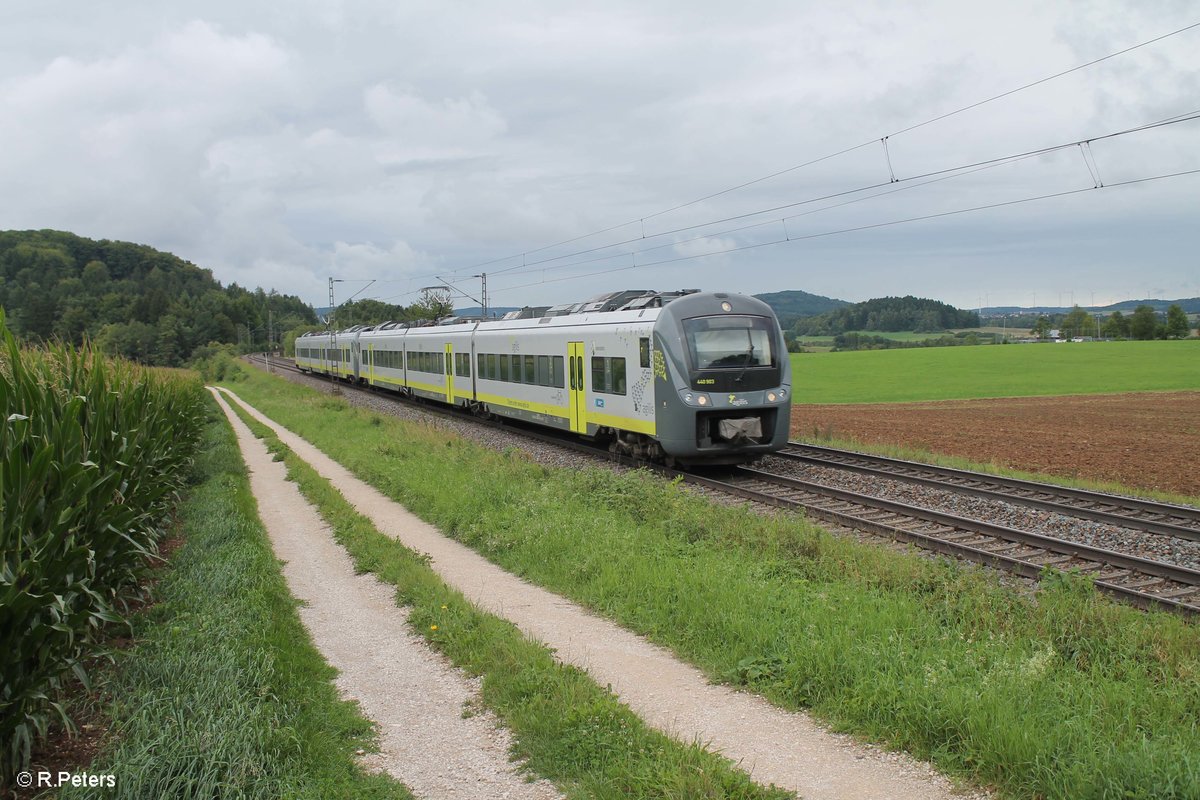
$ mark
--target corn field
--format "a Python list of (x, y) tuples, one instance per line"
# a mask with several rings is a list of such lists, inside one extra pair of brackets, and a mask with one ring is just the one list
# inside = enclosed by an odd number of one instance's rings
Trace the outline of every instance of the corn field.
[(137, 595), (139, 579), (153, 562), (171, 509), (185, 481), (204, 415), (203, 386), (194, 374), (150, 369), (102, 358), (89, 349), (58, 346), (35, 350), (22, 348), (8, 330), (0, 313), (0, 588), (0, 784), (29, 762), (32, 747), (54, 720), (72, 726), (61, 693), (72, 675), (87, 684), (86, 666), (104, 651), (103, 640), (124, 618), (130, 600)]

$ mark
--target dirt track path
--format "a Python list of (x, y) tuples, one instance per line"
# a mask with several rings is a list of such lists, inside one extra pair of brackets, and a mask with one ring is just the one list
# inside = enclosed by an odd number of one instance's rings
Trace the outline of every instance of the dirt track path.
[(739, 763), (755, 780), (791, 789), (809, 800), (902, 799), (936, 800), (956, 797), (949, 783), (929, 766), (897, 754), (885, 753), (823, 730), (805, 714), (783, 711), (758, 697), (708, 683), (703, 674), (666, 651), (604, 619), (589, 614), (571, 602), (510, 575), (466, 547), (446, 537), (350, 473), (310, 444), (247, 405), (224, 389), (261, 422), (271, 427), (283, 442), (337, 488), (358, 511), (369, 518), (380, 531), (431, 557), (431, 567), (448, 583), (481, 608), (508, 619), (529, 636), (547, 644), (561, 660), (587, 670), (599, 686), (609, 685), (621, 700), (649, 724), (685, 742), (699, 741)]
[(365, 757), (367, 767), (386, 771), (407, 785), (418, 797), (490, 800), (501, 797), (525, 800), (549, 800), (562, 796), (547, 782), (526, 783), (508, 760), (509, 734), (487, 713), (462, 718), (463, 703), (478, 699), (477, 683), (454, 668), (406, 627), (407, 612), (395, 604), (393, 587), (382, 584), (371, 575), (356, 575), (349, 556), (334, 540), (329, 529), (293, 482), (287, 481), (285, 465), (273, 461), (266, 448), (233, 413), (219, 393), (213, 392), (233, 427), (250, 474), (251, 486), (275, 553), (285, 564), (283, 570), (290, 592), (303, 603), (298, 614), (323, 657), (340, 672), (336, 683), (342, 694), (359, 702), (365, 715), (379, 726), (381, 753)]

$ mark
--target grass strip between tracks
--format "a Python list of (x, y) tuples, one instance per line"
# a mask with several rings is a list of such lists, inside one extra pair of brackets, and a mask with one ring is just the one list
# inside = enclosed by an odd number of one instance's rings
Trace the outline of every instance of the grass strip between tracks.
[(335, 488), (234, 401), (229, 402), (242, 420), (287, 464), (289, 480), (295, 480), (308, 501), (316, 506), (360, 572), (369, 572), (397, 589), (397, 603), (411, 608), (409, 622), (412, 628), (459, 667), (482, 678), (481, 700), (513, 731), (515, 752), (530, 772), (553, 780), (575, 798), (785, 798), (792, 794), (755, 785), (727, 760), (704, 750), (699, 744), (683, 745), (648, 727), (612, 694), (596, 685), (583, 671), (557, 662), (548, 648), (525, 637), (515, 626), (474, 606), (458, 592), (447, 587), (421, 555), (379, 532), (369, 519), (358, 513)]
[(134, 646), (119, 655), (100, 700), (115, 732), (109, 749), (87, 768), (89, 773), (110, 773), (116, 781), (112, 790), (64, 789), (62, 797), (193, 798), (412, 798), (404, 786), (386, 776), (366, 774), (355, 761), (356, 749), (375, 750), (373, 727), (354, 704), (340, 699), (332, 682), (335, 673), (316, 650), (303, 627), (257, 513), (246, 470), (231, 429), (210, 398), (208, 419), (191, 489), (179, 510), (177, 533), (184, 541), (165, 567), (154, 594), (159, 601), (132, 620)]
[(1196, 797), (1200, 782), (1200, 627), (1163, 613), (1147, 614), (1111, 603), (1078, 578), (1050, 575), (1034, 598), (1011, 591), (981, 570), (881, 550), (833, 537), (793, 517), (768, 518), (698, 499), (655, 477), (599, 469), (554, 469), (531, 463), (519, 451), (493, 452), (438, 429), (350, 407), (345, 400), (254, 372), (235, 388), (247, 401), (328, 453), (364, 480), (506, 569), (581, 603), (670, 648), (715, 678), (748, 687), (783, 706), (809, 708), (836, 727), (933, 760), (943, 771), (999, 788), (1007, 796), (1170, 798)]

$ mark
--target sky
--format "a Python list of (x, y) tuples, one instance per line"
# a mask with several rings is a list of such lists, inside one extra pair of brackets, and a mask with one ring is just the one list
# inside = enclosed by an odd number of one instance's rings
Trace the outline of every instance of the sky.
[(619, 288), (698, 289), (749, 293), (800, 290), (851, 301), (908, 293), (968, 308), (990, 305), (1101, 305), (1125, 299), (1200, 297), (1200, 173), (1161, 177), (1200, 169), (1200, 119), (1129, 131), (1200, 111), (1200, 26), (993, 100), (1000, 95), (1200, 22), (1200, 7), (1187, 0), (956, 2), (629, 2), (288, 0), (177, 2), (11, 0), (0, 9), (0, 230), (51, 229), (148, 244), (210, 269), (219, 281), (296, 295), (325, 307), (332, 277), (336, 303), (355, 296), (408, 305), (428, 286), (450, 286), (460, 307), (479, 301), (484, 272), (491, 306), (567, 303)]

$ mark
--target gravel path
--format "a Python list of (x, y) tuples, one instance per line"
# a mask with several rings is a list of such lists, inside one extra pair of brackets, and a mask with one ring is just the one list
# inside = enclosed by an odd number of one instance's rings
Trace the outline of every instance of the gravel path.
[(233, 413), (218, 392), (213, 392), (232, 424), (250, 473), (251, 486), (275, 553), (285, 564), (283, 572), (291, 592), (301, 603), (299, 614), (320, 653), (339, 673), (336, 684), (343, 695), (359, 702), (365, 715), (379, 726), (381, 752), (364, 758), (367, 768), (388, 772), (408, 786), (417, 797), (486, 800), (504, 798), (545, 800), (562, 796), (546, 781), (528, 783), (509, 760), (510, 736), (487, 711), (463, 719), (464, 703), (478, 711), (478, 682), (455, 669), (406, 627), (407, 611), (396, 606), (393, 587), (382, 584), (371, 575), (356, 575), (350, 558), (336, 542), (316, 510), (304, 499), (295, 483), (286, 480), (286, 469)]
[(384, 533), (429, 556), (433, 570), (480, 607), (510, 620), (527, 635), (547, 644), (561, 660), (587, 670), (599, 685), (610, 685), (618, 697), (649, 724), (685, 742), (698, 741), (736, 761), (758, 781), (791, 789), (807, 799), (916, 798), (923, 800), (957, 797), (949, 782), (927, 765), (900, 754), (886, 753), (823, 730), (805, 714), (783, 711), (757, 696), (710, 684), (701, 672), (611, 622), (589, 614), (571, 602), (510, 575), (462, 545), (446, 537), (358, 479), (308, 443), (247, 406), (255, 417), (272, 428), (288, 446), (331, 483)]

